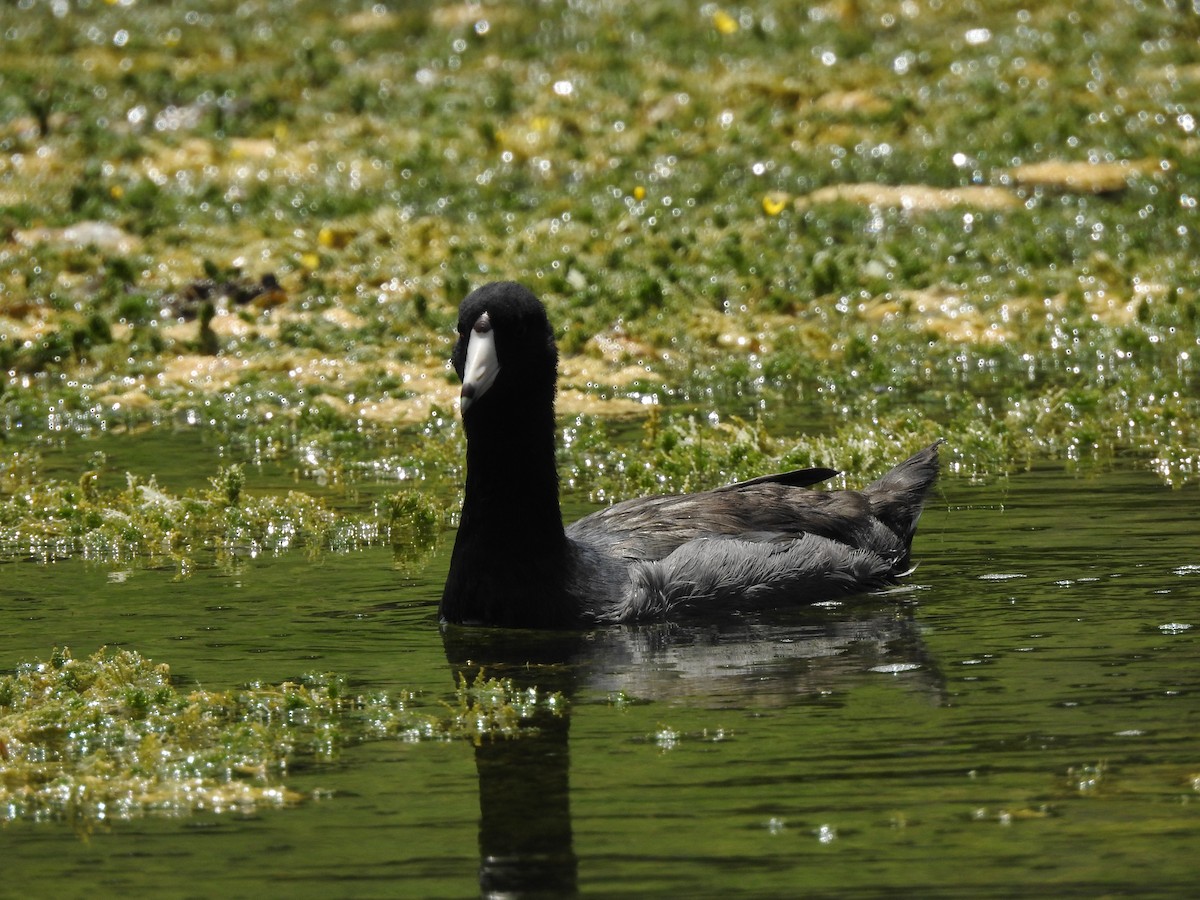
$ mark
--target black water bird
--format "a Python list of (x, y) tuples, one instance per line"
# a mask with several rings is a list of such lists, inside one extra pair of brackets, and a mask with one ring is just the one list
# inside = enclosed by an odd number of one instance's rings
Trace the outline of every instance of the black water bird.
[(555, 458), (557, 349), (544, 306), (526, 287), (502, 281), (476, 289), (461, 303), (453, 365), (462, 381), (461, 410), (467, 441), (467, 475), (461, 520), (439, 611), (443, 622), (542, 628), (728, 614), (739, 610), (822, 600), (885, 586), (910, 571), (910, 548), (924, 501), (938, 474), (938, 443), (925, 448), (860, 491), (814, 491), (807, 488), (837, 474), (831, 469), (805, 469), (761, 477), (700, 493), (632, 499), (599, 511), (563, 528)]

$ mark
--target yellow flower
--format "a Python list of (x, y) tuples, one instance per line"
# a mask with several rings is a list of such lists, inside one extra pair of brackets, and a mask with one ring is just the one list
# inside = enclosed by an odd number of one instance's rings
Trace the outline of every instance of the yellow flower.
[(732, 16), (723, 10), (719, 9), (712, 15), (712, 22), (717, 31), (724, 35), (731, 35), (739, 30), (738, 21)]
[(318, 244), (328, 249), (342, 249), (350, 243), (356, 235), (355, 230), (325, 226), (321, 228), (318, 234)]
[(112, 185), (109, 190), (110, 196), (116, 200), (120, 200), (124, 195), (124, 189), (122, 185)]
[(633, 196), (636, 201), (640, 202), (646, 198), (646, 189), (641, 185), (636, 185), (633, 191)]
[(772, 216), (778, 215), (785, 209), (788, 199), (787, 195), (781, 192), (772, 192), (763, 196), (762, 201), (763, 210), (767, 215)]
[(307, 252), (300, 255), (300, 262), (305, 269), (312, 270), (316, 270), (320, 264), (320, 257), (314, 252)]

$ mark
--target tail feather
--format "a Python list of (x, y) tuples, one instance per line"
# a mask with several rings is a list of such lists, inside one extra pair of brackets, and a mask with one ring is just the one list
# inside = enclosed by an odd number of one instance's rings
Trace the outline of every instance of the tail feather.
[(911, 542), (928, 493), (936, 481), (939, 473), (939, 447), (944, 442), (940, 439), (898, 465), (867, 487), (864, 492), (870, 501), (873, 514), (900, 538), (907, 547)]

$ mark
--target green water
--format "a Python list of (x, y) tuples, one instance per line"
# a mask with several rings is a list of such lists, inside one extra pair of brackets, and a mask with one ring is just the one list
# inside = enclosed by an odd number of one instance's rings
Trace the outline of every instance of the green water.
[(127, 647), (171, 665), (176, 682), (218, 688), (324, 670), (344, 673), (356, 686), (450, 696), (455, 669), (477, 666), (568, 695), (570, 718), (544, 721), (540, 735), (489, 745), (384, 741), (352, 746), (335, 762), (292, 772), (287, 785), (314, 798), (294, 808), (241, 816), (199, 815), (101, 823), (83, 837), (69, 823), (13, 821), (0, 830), (4, 896), (92, 897), (136, 892), (145, 896), (460, 897), (478, 894), (481, 872), (490, 887), (541, 885), (551, 897), (576, 889), (588, 896), (843, 896), (1182, 895), (1196, 880), (1200, 815), (1200, 553), (1195, 492), (1165, 490), (1148, 474), (1119, 471), (1091, 478), (1040, 469), (980, 487), (948, 479), (925, 515), (914, 554), (921, 564), (902, 592), (816, 609), (779, 612), (711, 627), (614, 629), (574, 635), (438, 630), (435, 611), (449, 543), (416, 573), (396, 568), (389, 550), (244, 559), (179, 580), (175, 572), (67, 563), (0, 563), (3, 668), (67, 643), (79, 656), (103, 644)]

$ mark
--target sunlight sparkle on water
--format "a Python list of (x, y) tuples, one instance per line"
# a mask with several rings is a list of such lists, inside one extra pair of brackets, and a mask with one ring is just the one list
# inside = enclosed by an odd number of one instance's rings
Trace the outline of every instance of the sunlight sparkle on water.
[(1173, 622), (1163, 624), (1158, 626), (1159, 630), (1166, 634), (1179, 634), (1187, 631), (1194, 627), (1190, 624)]
[(665, 751), (673, 749), (677, 746), (680, 738), (679, 732), (669, 728), (664, 727), (657, 732), (655, 736), (655, 742), (661, 750)]
[(893, 663), (873, 667), (869, 670), (877, 673), (897, 675), (901, 673), (921, 669), (920, 664), (914, 663)]

